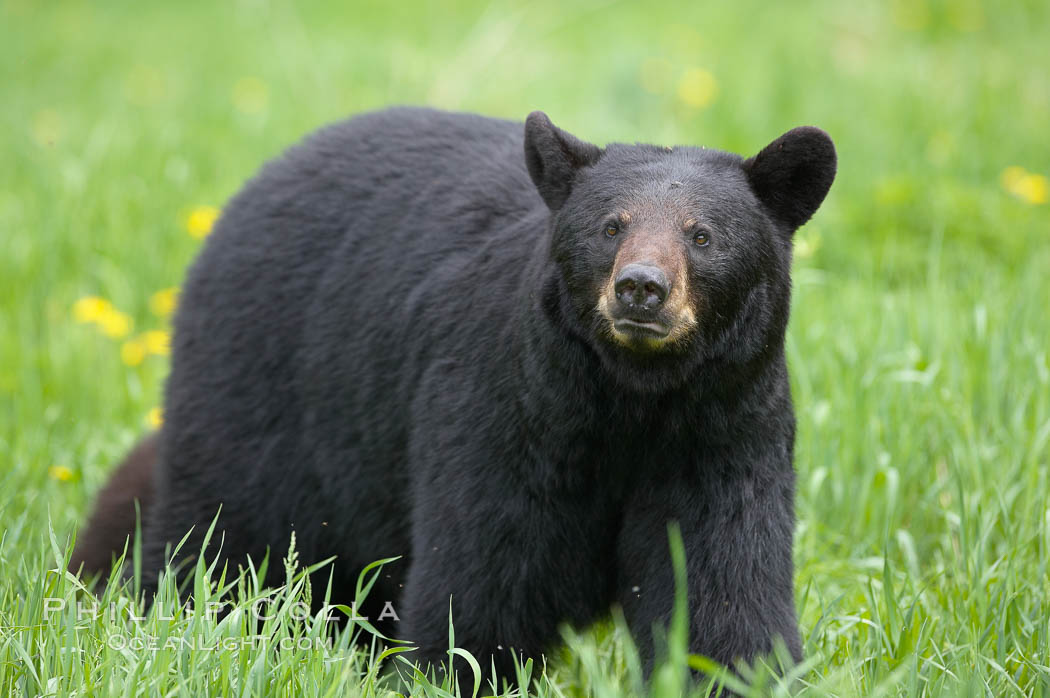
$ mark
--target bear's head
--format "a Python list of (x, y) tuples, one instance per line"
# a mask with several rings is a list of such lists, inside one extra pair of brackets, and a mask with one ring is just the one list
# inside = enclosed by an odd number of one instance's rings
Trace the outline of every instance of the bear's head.
[(745, 364), (765, 353), (781, 350), (788, 318), (792, 236), (822, 204), (836, 173), (836, 153), (830, 137), (820, 129), (804, 126), (787, 132), (749, 159), (725, 152), (696, 147), (611, 144), (603, 149), (582, 141), (553, 125), (543, 112), (533, 112), (525, 124), (525, 158), (529, 174), (550, 211), (549, 250), (560, 278), (562, 313), (577, 336), (589, 344), (622, 385), (649, 392), (672, 389), (705, 362)]

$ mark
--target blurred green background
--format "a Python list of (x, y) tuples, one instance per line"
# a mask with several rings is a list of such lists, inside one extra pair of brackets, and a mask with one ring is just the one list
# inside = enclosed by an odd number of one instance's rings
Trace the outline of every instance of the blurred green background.
[[(788, 348), (799, 415), (798, 594), (808, 654), (819, 659), (808, 680), (836, 692), (1050, 693), (1050, 511), (1048, 507), (1050, 191), (1050, 6), (1044, 1), (811, 2), (807, 3), (419, 2), (296, 3), (285, 0), (159, 3), (0, 1), (0, 477), (4, 562), (42, 570), (48, 516), (64, 541), (109, 469), (135, 438), (157, 422), (173, 293), (223, 202), (265, 161), (318, 126), (360, 111), (395, 104), (423, 104), (519, 119), (536, 108), (585, 140), (705, 145), (750, 155), (790, 127), (812, 123), (829, 131), (838, 146), (840, 173), (822, 210), (797, 234), (794, 307)], [(12, 603), (33, 580), (4, 573), (4, 597)]]

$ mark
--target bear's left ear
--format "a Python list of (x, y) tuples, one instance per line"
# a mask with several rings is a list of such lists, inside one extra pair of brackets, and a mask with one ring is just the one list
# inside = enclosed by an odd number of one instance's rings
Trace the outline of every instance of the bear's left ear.
[(836, 152), (831, 138), (821, 129), (809, 126), (792, 129), (764, 148), (760, 153), (744, 162), (743, 166), (755, 194), (768, 208), (777, 220), (789, 226), (792, 232), (811, 218), (822, 203), (835, 177), (837, 166)]
[(555, 126), (543, 111), (534, 111), (526, 118), (524, 144), (525, 160), (531, 178), (548, 207), (553, 211), (558, 210), (569, 196), (577, 171), (582, 167), (594, 164), (602, 154), (601, 148), (582, 141)]

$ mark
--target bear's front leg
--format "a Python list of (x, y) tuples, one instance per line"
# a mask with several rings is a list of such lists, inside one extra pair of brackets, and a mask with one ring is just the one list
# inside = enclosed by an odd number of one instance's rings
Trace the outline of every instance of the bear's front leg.
[(794, 603), (793, 584), (794, 473), (784, 448), (757, 461), (737, 462), (730, 456), (710, 461), (679, 477), (653, 477), (640, 484), (628, 501), (618, 544), (618, 596), (647, 670), (654, 662), (653, 627), (656, 622), (666, 627), (671, 615), (675, 591), (669, 547), (668, 523), (679, 523), (685, 548), (689, 622), (689, 650), (731, 666), (738, 660), (751, 661), (773, 649), (775, 638), (781, 638), (796, 662), (802, 658)]
[[(495, 466), (481, 477), (436, 478), (417, 491), (411, 564), (401, 605), (401, 637), (419, 648), (409, 656), (424, 670), (428, 665), (442, 672), (440, 665), (448, 661), (450, 606), (457, 646), (472, 653), (483, 669), (483, 688), (487, 686), (493, 664), (499, 678), (513, 678), (513, 656), (542, 662), (541, 654), (559, 642), (558, 624), (586, 625), (609, 608), (614, 586), (607, 572), (614, 564), (614, 538), (607, 533), (613, 525), (594, 510), (594, 503), (555, 494), (540, 496), (523, 488)], [(469, 695), (475, 679), (467, 663), (457, 657), (453, 663), (465, 696)], [(507, 463), (495, 458), (487, 463)]]
[[(470, 652), (478, 660), (487, 683), (493, 664), (500, 678), (513, 678), (514, 656), (529, 657), (540, 663), (542, 653), (558, 643), (561, 622), (583, 626), (609, 610), (616, 584), (609, 573), (615, 566), (615, 531), (619, 513), (618, 503), (580, 477), (566, 479), (564, 463), (547, 455), (525, 437), (515, 414), (506, 411), (515, 394), (490, 394), (492, 383), (479, 379), (477, 366), (439, 360), (429, 367), (419, 384), (412, 411), (412, 430), (405, 469), (410, 475), (412, 540), (408, 574), (398, 610), (401, 621), (398, 639), (407, 640), (419, 648), (407, 656), (421, 667), (438, 667), (448, 662), (450, 606), (457, 646)], [(473, 688), (473, 676), (467, 663), (457, 658), (454, 663), (461, 688)]]

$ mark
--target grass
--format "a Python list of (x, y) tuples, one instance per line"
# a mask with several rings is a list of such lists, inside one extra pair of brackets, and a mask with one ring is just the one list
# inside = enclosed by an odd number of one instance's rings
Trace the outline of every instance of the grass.
[[(809, 122), (828, 129), (840, 149), (840, 176), (821, 212), (798, 234), (793, 314), (787, 346), (799, 416), (797, 594), (808, 660), (793, 686), (755, 673), (756, 692), (810, 695), (1050, 695), (1050, 314), (1050, 206), (1047, 202), (1050, 6), (1035, 0), (1001, 4), (947, 1), (780, 4), (741, 0), (729, 6), (538, 2), (298, 4), (285, 0), (159, 3), (0, 1), (0, 571), (0, 693), (23, 695), (355, 695), (383, 691), (374, 651), (354, 649), (343, 632), (320, 648), (113, 648), (108, 637), (241, 638), (250, 634), (241, 614), (216, 621), (197, 608), (138, 623), (45, 612), (46, 597), (74, 600), (78, 584), (60, 573), (70, 537), (111, 466), (143, 431), (159, 398), (166, 367), (162, 337), (168, 319), (150, 310), (152, 294), (176, 286), (200, 243), (186, 228), (206, 229), (207, 218), (259, 165), (305, 133), (346, 114), (392, 103), (422, 103), (518, 118), (536, 107), (587, 140), (704, 144), (749, 154), (792, 126)], [(622, 628), (613, 621), (567, 638), (546, 664), (526, 668), (511, 692), (556, 696), (636, 696), (643, 688)], [(314, 620), (295, 621), (289, 609), (306, 592), (289, 572), (289, 586), (271, 593), (286, 605), (263, 631), (272, 640), (324, 636)], [(685, 658), (680, 646), (668, 680), (658, 671), (653, 694), (675, 694)], [(73, 306), (88, 295), (106, 299), (96, 322), (77, 323)], [(417, 695), (441, 695), (429, 682), (415, 678), (402, 688)], [(197, 581), (198, 603), (217, 593), (202, 572)], [(128, 606), (128, 597), (108, 592), (103, 601)]]

